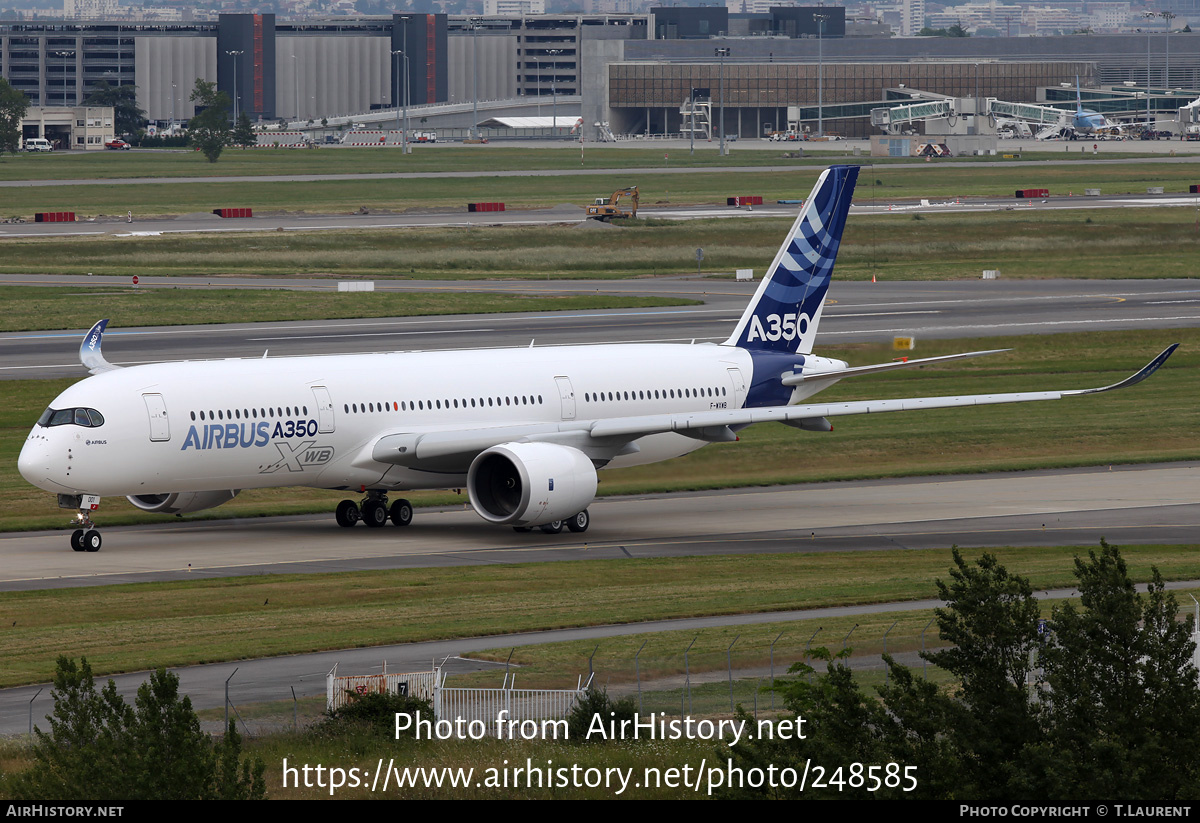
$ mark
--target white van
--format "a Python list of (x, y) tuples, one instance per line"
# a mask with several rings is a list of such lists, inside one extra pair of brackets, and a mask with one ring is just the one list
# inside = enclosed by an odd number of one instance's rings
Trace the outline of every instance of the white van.
[(29, 138), (24, 141), (24, 150), (28, 152), (49, 152), (53, 150), (52, 144), (46, 138)]

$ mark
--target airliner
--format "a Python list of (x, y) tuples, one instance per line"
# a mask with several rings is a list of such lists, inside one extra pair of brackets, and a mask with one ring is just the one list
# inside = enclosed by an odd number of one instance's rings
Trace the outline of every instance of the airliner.
[(1088, 134), (1111, 133), (1121, 134), (1124, 128), (1121, 124), (1111, 121), (1101, 113), (1091, 110), (1082, 108), (1081, 94), (1079, 77), (1077, 75), (1077, 108), (1071, 120), (1071, 125), (1077, 135)]
[(807, 431), (828, 431), (835, 416), (1056, 399), (1123, 388), (1147, 378), (1171, 356), (1172, 345), (1137, 373), (1117, 384), (1092, 389), (825, 403), (803, 402), (844, 378), (989, 354), (976, 352), (859, 366), (811, 353), (859, 170), (853, 166), (833, 166), (822, 173), (730, 337), (720, 344), (619, 344), (257, 358), (115, 366), (102, 353), (104, 319), (84, 336), (79, 357), (92, 376), (64, 390), (41, 415), (20, 451), (19, 471), (31, 484), (57, 494), (60, 508), (77, 510), (70, 544), (75, 551), (98, 551), (102, 540), (93, 518), (103, 496), (124, 496), (142, 511), (180, 515), (219, 506), (245, 489), (296, 486), (346, 491), (350, 496), (335, 507), (338, 525), (406, 526), (414, 509), (400, 494), (412, 489), (465, 488), (475, 512), (487, 522), (524, 531), (585, 531), (591, 522), (588, 507), (597, 492), (597, 469), (639, 465), (674, 458), (713, 442), (735, 441), (744, 426), (774, 421)]

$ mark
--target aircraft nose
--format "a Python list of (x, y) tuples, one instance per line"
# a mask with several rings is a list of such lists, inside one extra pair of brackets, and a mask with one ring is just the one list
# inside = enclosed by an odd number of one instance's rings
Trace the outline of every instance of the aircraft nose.
[(21, 450), (18, 459), (18, 471), (25, 480), (36, 486), (44, 488), (51, 470), (51, 465), (49, 444), (46, 440), (35, 435), (31, 435), (26, 441)]

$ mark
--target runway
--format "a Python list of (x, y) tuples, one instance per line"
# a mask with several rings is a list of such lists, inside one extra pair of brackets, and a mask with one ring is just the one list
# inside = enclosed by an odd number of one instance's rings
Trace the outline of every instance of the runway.
[(1200, 540), (1200, 464), (1182, 463), (931, 478), (913, 478), (599, 499), (589, 507), (593, 527), (585, 534), (521, 534), (486, 524), (467, 506), (418, 511), (412, 527), (342, 529), (331, 515), (197, 522), (166, 520), (160, 525), (104, 528), (104, 550), (94, 554), (71, 552), (65, 531), (0, 535), (0, 591), (8, 591), (247, 575), (602, 559), (629, 559), (720, 554), (883, 550), (961, 546), (1097, 544), (1101, 537), (1117, 543), (1195, 543)]
[[(622, 281), (490, 281), (483, 282), (395, 281), (376, 284), (381, 289), (424, 291), (448, 290), (550, 295), (610, 293), (701, 299), (703, 306), (611, 310), (132, 328), (109, 327), (103, 345), (108, 360), (123, 365), (178, 360), (365, 352), (568, 345), (615, 342), (701, 342), (725, 340), (758, 284), (715, 278), (652, 278)], [(1200, 280), (1059, 281), (835, 282), (822, 318), (817, 347), (860, 342), (889, 342), (896, 336), (913, 336), (921, 340), (1125, 329), (1164, 329), (1163, 346), (1171, 342), (1169, 329), (1195, 327), (1200, 320)], [(83, 377), (76, 351), (86, 329), (0, 334), (0, 379)], [(328, 281), (235, 279), (221, 286), (278, 288), (281, 282), (298, 289), (332, 288)], [(185, 278), (149, 278), (146, 287), (206, 287), (212, 280)], [(56, 285), (109, 285), (108, 278), (52, 277)], [(22, 276), (0, 276), (0, 286), (24, 283)]]
[[(547, 209), (510, 209), (503, 212), (471, 213), (464, 211), (408, 211), (400, 213), (312, 215), (285, 213), (262, 213), (250, 218), (223, 218), (204, 213), (167, 216), (134, 215), (133, 223), (118, 215), (81, 219), (77, 222), (49, 223), (0, 223), (0, 238), (101, 237), (141, 237), (186, 234), (268, 232), (358, 231), (412, 228), (436, 228), (578, 224), (586, 219), (584, 206), (562, 205)], [(1042, 199), (1018, 200), (999, 197), (978, 197), (947, 200), (905, 199), (866, 201), (867, 194), (851, 208), (851, 215), (967, 212), (1099, 209), (1103, 208), (1199, 206), (1198, 196), (1176, 192), (1157, 195), (1058, 196)], [(752, 209), (715, 205), (646, 206), (638, 209), (641, 218), (679, 221), (716, 218), (781, 219), (795, 217), (797, 205), (766, 203)], [(736, 171), (765, 173), (795, 172), (794, 168), (745, 168)], [(96, 180), (91, 183), (137, 182), (143, 184), (173, 182), (150, 179), (131, 181)], [(65, 181), (26, 181), (7, 185), (61, 185)], [(230, 178), (230, 182), (261, 182), (271, 178)], [(214, 181), (200, 178), (195, 181), (175, 181), (179, 184)], [(390, 175), (359, 175), (350, 177), (372, 178)], [(669, 170), (673, 174), (689, 170)]]

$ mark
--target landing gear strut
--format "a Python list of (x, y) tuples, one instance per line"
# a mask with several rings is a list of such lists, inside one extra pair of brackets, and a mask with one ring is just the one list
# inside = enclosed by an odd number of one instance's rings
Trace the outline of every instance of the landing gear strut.
[(352, 500), (343, 500), (338, 504), (335, 514), (338, 525), (344, 527), (352, 527), (362, 520), (368, 527), (378, 528), (386, 525), (389, 520), (396, 526), (408, 526), (413, 518), (413, 506), (407, 499), (396, 500), (389, 505), (387, 495), (382, 492), (368, 492), (368, 496), (359, 503)]

